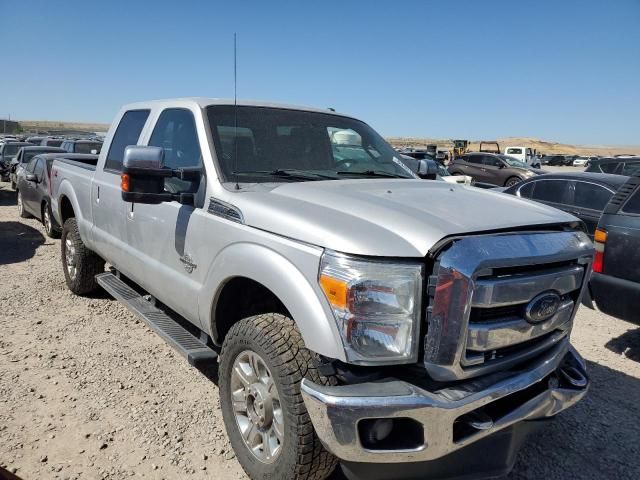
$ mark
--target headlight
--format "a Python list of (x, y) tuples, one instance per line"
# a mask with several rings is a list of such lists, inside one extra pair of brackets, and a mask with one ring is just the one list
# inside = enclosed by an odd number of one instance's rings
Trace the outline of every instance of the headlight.
[(417, 361), (418, 344), (416, 339), (420, 317), (423, 268), (422, 264), (381, 261), (366, 261), (332, 253), (325, 253), (322, 258), (319, 275), (319, 283), (331, 307), (341, 335), (348, 361), (355, 364), (388, 363), (409, 363)]

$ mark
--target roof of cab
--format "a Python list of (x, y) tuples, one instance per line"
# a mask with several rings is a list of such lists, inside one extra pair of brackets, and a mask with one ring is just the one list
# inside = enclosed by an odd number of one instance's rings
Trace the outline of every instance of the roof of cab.
[(204, 97), (185, 97), (187, 98), (164, 99), (139, 102), (128, 104), (123, 106), (123, 110), (158, 108), (181, 107), (196, 107), (203, 108), (215, 105), (233, 105), (244, 106), (265, 107), (305, 111), (329, 114), (350, 117), (349, 115), (336, 112), (327, 108), (324, 109), (297, 105), (275, 103), (250, 100), (238, 100), (235, 103), (233, 99), (210, 98)]

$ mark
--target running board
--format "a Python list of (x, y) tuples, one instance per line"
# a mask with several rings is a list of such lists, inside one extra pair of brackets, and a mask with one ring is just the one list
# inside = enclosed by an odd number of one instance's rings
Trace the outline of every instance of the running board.
[(112, 296), (141, 318), (148, 326), (184, 357), (191, 365), (201, 368), (217, 361), (217, 353), (202, 342), (173, 319), (109, 271), (95, 276), (97, 283)]

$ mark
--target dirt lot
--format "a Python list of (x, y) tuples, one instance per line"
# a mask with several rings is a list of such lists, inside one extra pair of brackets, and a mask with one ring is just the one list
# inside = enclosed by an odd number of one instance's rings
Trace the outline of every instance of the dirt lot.
[[(229, 447), (222, 423), (216, 386), (199, 372), (191, 368), (157, 336), (107, 295), (86, 299), (72, 296), (66, 289), (60, 266), (59, 241), (46, 238), (39, 221), (18, 219), (14, 193), (0, 183), (0, 400), (0, 465), (24, 479), (122, 478), (136, 476), (158, 479), (193, 478), (225, 479), (246, 478)], [(638, 419), (640, 412), (640, 330), (633, 325), (583, 308), (578, 313), (573, 340), (588, 361), (593, 383), (587, 398), (531, 439), (519, 458), (511, 479), (640, 479)]]

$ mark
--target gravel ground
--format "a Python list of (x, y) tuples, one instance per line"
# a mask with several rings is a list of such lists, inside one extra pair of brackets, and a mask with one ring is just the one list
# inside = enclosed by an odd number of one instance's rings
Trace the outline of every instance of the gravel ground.
[[(104, 294), (91, 298), (74, 297), (66, 288), (60, 264), (59, 241), (48, 239), (38, 221), (18, 219), (15, 196), (6, 183), (0, 183), (0, 400), (0, 465), (23, 479), (125, 478), (131, 475), (157, 479), (192, 478), (238, 479), (245, 477), (230, 448), (223, 426), (215, 384), (180, 358), (164, 342), (124, 308)], [(640, 479), (638, 428), (640, 389), (640, 330), (633, 325), (581, 307), (572, 339), (588, 361), (593, 383), (587, 398), (532, 438), (519, 457), (511, 479)]]

